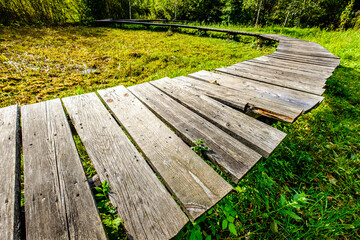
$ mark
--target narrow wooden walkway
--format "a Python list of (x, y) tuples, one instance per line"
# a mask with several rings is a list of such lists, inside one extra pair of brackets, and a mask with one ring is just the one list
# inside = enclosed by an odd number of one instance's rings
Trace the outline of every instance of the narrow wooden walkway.
[(173, 27), (189, 27), (205, 31), (218, 31), (233, 34), (244, 34), (279, 41), (279, 45), (275, 53), (218, 69), (214, 72), (202, 71), (172, 79), (166, 78), (125, 88), (121, 86), (87, 94), (42, 102), (21, 107), (13, 106), (0, 109), (0, 174), (4, 182), (0, 185), (0, 239), (17, 239), (20, 234), (20, 165), (22, 153), (24, 173), (26, 239), (107, 239), (74, 141), (74, 134), (79, 136), (101, 180), (110, 183), (110, 200), (123, 220), (128, 236), (134, 239), (169, 239), (177, 235), (189, 220), (194, 221), (230, 192), (233, 188), (190, 148), (196, 140), (203, 139), (209, 148), (204, 154), (236, 184), (262, 157), (268, 157), (285, 138), (286, 134), (256, 119), (257, 115), (293, 123), (301, 114), (310, 110), (322, 101), (325, 83), (341, 60), (318, 44), (273, 34), (258, 34), (180, 25), (124, 21), (102, 20), (102, 24), (125, 23)]

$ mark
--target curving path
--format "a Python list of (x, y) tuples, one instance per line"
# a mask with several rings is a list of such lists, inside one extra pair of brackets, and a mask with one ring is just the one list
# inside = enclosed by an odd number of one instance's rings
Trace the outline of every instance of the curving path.
[(20, 233), (20, 208), (19, 204), (20, 186), (20, 154), (23, 156), (24, 170), (26, 239), (107, 239), (73, 139), (74, 134), (79, 136), (101, 180), (110, 183), (110, 200), (123, 220), (128, 236), (137, 239), (169, 239), (177, 235), (189, 220), (194, 221), (230, 192), (233, 188), (190, 148), (198, 139), (203, 139), (209, 149), (204, 154), (236, 184), (262, 157), (268, 157), (287, 135), (255, 118), (261, 116), (287, 122), (294, 122), (302, 113), (310, 110), (322, 101), (325, 83), (341, 60), (318, 44), (274, 34), (258, 34), (183, 25), (107, 20), (100, 20), (100, 24), (124, 23), (161, 26), (194, 28), (203, 31), (219, 31), (234, 35), (244, 34), (280, 42), (277, 51), (271, 54), (218, 69), (214, 72), (202, 71), (172, 79), (166, 78), (125, 88), (120, 86), (91, 93), (22, 106), (12, 106), (0, 109), (0, 174), (4, 182), (0, 186), (0, 239), (16, 239)]

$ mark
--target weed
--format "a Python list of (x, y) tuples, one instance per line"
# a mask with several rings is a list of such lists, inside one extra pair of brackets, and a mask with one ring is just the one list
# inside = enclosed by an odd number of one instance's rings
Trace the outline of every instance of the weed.
[(209, 150), (209, 149), (206, 145), (206, 143), (202, 140), (204, 139), (200, 139), (196, 141), (193, 141), (194, 146), (190, 148), (193, 150), (193, 151), (201, 157), (205, 157), (203, 155), (204, 152)]
[(100, 215), (102, 219), (102, 223), (103, 223), (110, 239), (122, 239), (126, 237), (123, 226), (122, 227), (123, 220), (117, 216), (117, 213), (115, 208), (111, 203), (109, 197), (110, 187), (106, 180), (102, 183), (102, 187), (94, 187), (98, 194), (94, 194), (97, 200), (97, 206), (100, 212)]
[[(269, 27), (261, 29), (227, 25), (212, 25), (218, 27), (239, 30), (282, 34), (310, 41), (317, 42), (342, 59), (342, 63), (327, 82), (325, 99), (318, 108), (301, 117), (293, 124), (277, 122), (273, 126), (287, 133), (288, 137), (284, 141), (267, 160), (263, 159), (242, 179), (232, 192), (194, 223), (190, 223), (178, 234), (177, 239), (319, 239), (360, 239), (360, 94), (360, 32), (355, 30), (337, 32), (322, 30), (316, 28), (308, 29)], [(88, 92), (121, 84), (127, 86), (168, 76), (174, 77), (202, 70), (209, 70), (266, 54), (276, 49), (266, 46), (259, 48), (253, 39), (243, 36), (239, 42), (220, 39), (221, 34), (210, 33), (211, 38), (200, 37), (189, 30), (180, 30), (186, 34), (175, 32), (171, 36), (167, 36), (166, 31), (145, 31), (141, 28), (126, 30), (102, 28), (71, 27), (70, 28), (2, 28), (0, 51), (1, 56), (0, 67), (0, 95), (1, 107), (17, 103), (24, 104)], [(107, 204), (108, 198), (101, 189), (98, 201), (104, 201), (100, 211), (106, 208), (108, 213), (102, 214), (108, 232), (113, 234), (113, 238), (125, 238), (125, 233), (120, 220), (109, 212), (116, 212)], [(81, 153), (83, 162), (88, 163), (85, 169), (89, 177), (94, 174), (89, 160)], [(203, 150), (202, 142), (197, 141), (193, 150), (199, 152)], [(96, 71), (83, 72), (85, 66)]]

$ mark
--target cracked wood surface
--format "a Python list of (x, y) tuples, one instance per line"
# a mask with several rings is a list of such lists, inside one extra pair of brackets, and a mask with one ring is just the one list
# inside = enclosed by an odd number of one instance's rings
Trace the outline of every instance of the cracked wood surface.
[(2, 178), (2, 183), (0, 186), (0, 239), (20, 239), (20, 147), (20, 124), (19, 115), (20, 117), (18, 106), (14, 105), (0, 109), (0, 175)]
[[(232, 190), (232, 186), (229, 184), (220, 176), (202, 159), (143, 104), (131, 93), (124, 86), (117, 87), (98, 91), (104, 101), (113, 113), (115, 117), (126, 130), (147, 158), (149, 163), (156, 171), (173, 194), (178, 200), (190, 219), (194, 220), (199, 217), (225, 196)], [(142, 85), (136, 85), (128, 89), (134, 89)]]
[(195, 146), (195, 142), (201, 138), (209, 149), (203, 153), (220, 169), (232, 179), (237, 184), (241, 178), (262, 156), (248, 147), (247, 147), (206, 120), (190, 110), (148, 83), (144, 83), (134, 88), (129, 89), (154, 113), (164, 122), (172, 128), (180, 138), (190, 145)]
[(246, 90), (249, 95), (261, 97), (268, 99), (272, 101), (291, 106), (308, 111), (321, 102), (324, 98), (320, 96), (315, 95), (273, 85), (252, 80), (236, 76), (225, 74), (215, 73), (207, 71), (201, 71), (187, 75), (187, 76), (210, 83), (215, 82), (222, 86), (228, 87), (237, 90)]
[(65, 98), (63, 100), (64, 104), (92, 162), (102, 182), (105, 180), (110, 184), (110, 191), (109, 196), (112, 203), (117, 208), (118, 216), (124, 220), (124, 225), (127, 231), (127, 235), (132, 239), (169, 239), (175, 236), (183, 227), (188, 222), (187, 218), (159, 180), (145, 160), (130, 141), (126, 135), (108, 111), (95, 93), (91, 93), (83, 95)]
[(60, 99), (47, 101), (21, 107), (22, 113), (23, 159), (24, 165), (25, 203), (26, 233), (26, 239), (106, 239), (106, 237), (97, 208), (89, 187), (62, 105)]
[(193, 94), (190, 92), (183, 89), (170, 79), (164, 79), (162, 80), (152, 81), (151, 84), (157, 87), (169, 95), (176, 99), (185, 106), (223, 130), (240, 141), (244, 144), (253, 149), (265, 157), (269, 157), (270, 155), (282, 141), (285, 138), (286, 134), (278, 130), (243, 113), (225, 105), (211, 98), (204, 95)]

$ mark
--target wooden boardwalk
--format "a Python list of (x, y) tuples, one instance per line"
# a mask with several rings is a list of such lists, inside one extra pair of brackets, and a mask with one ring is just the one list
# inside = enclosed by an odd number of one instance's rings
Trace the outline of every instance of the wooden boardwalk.
[(218, 69), (214, 72), (202, 71), (172, 79), (165, 78), (127, 88), (120, 86), (91, 93), (23, 106), (11, 106), (0, 109), (0, 174), (4, 182), (0, 185), (0, 239), (18, 239), (20, 234), (20, 166), (22, 157), (24, 172), (26, 239), (107, 239), (106, 235), (74, 141), (75, 134), (80, 137), (101, 181), (108, 181), (111, 189), (109, 196), (125, 226), (129, 237), (135, 239), (171, 239), (190, 221), (194, 221), (212, 207), (232, 190), (231, 185), (227, 182), (190, 148), (196, 140), (203, 139), (208, 147), (205, 155), (236, 184), (262, 157), (269, 157), (287, 135), (255, 118), (261, 116), (292, 123), (303, 113), (309, 111), (322, 101), (325, 83), (341, 60), (318, 44), (274, 34), (259, 34), (191, 26), (145, 22), (103, 20), (97, 22), (103, 24), (122, 23), (198, 29), (202, 31), (216, 31), (235, 35), (242, 34), (279, 41), (277, 51), (271, 54)]

